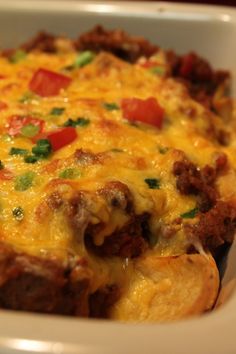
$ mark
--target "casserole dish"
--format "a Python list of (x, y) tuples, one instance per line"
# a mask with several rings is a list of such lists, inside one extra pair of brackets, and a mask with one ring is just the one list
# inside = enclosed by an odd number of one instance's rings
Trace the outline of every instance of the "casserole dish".
[[(198, 327), (194, 331), (194, 323), (202, 329), (204, 321), (212, 321), (213, 316), (218, 316), (219, 324), (223, 323), (223, 313), (233, 303), (233, 299), (223, 310), (219, 318), (220, 311), (203, 318), (179, 324), (167, 326), (126, 326), (114, 324), (99, 323), (99, 328), (97, 322), (78, 321), (55, 318), (47, 319), (47, 328), (44, 324), (46, 317), (41, 317), (29, 315), (15, 315), (6, 313), (2, 315), (6, 332), (3, 336), (2, 352), (7, 352), (7, 346), (11, 350), (26, 352), (53, 352), (57, 353), (87, 352), (126, 352), (124, 351), (142, 353), (148, 345), (150, 348), (149, 352), (155, 352), (157, 348), (155, 338), (161, 334), (162, 339), (157, 341), (163, 352), (183, 352), (183, 343), (177, 341), (173, 348), (165, 348), (163, 339), (165, 335), (174, 339), (176, 335), (173, 331), (182, 327), (181, 331), (185, 332), (186, 323), (193, 336), (197, 334), (199, 339)], [(63, 33), (60, 25), (64, 16), (68, 16), (70, 28), (65, 28), (64, 32), (71, 36), (78, 32), (76, 25), (79, 17), (81, 27), (79, 31), (85, 30), (97, 22), (102, 22), (105, 26), (122, 27), (132, 33), (141, 34), (136, 27), (141, 20), (145, 26), (146, 31), (145, 36), (150, 38), (155, 36), (154, 30), (159, 24), (163, 34), (166, 33), (162, 40), (158, 38), (157, 42), (168, 47), (173, 47), (180, 52), (189, 49), (192, 41), (188, 47), (174, 46), (172, 42), (173, 36), (168, 39), (168, 34), (174, 31), (179, 34), (182, 42), (185, 34), (192, 32), (183, 27), (184, 19), (189, 18), (194, 8), (190, 7), (182, 8), (178, 6), (176, 12), (170, 5), (165, 9), (164, 3), (157, 8), (150, 4), (145, 15), (141, 13), (142, 9), (141, 5), (137, 8), (130, 4), (123, 8), (118, 5), (109, 5), (74, 3), (60, 4), (58, 11), (54, 12), (53, 3), (31, 3), (24, 2), (19, 4), (11, 2), (7, 8), (3, 3), (2, 10), (3, 24), (8, 15), (8, 20), (5, 24), (5, 31), (10, 34), (8, 43), (2, 40), (2, 46), (14, 46), (41, 28), (45, 28), (56, 33)], [(233, 71), (233, 57), (231, 53), (233, 46), (233, 34), (232, 29), (235, 24), (234, 11), (230, 16), (227, 9), (223, 16), (221, 11), (215, 9), (210, 17), (212, 22), (206, 26), (208, 19), (208, 8), (202, 9), (197, 6), (198, 10), (194, 25), (198, 27), (201, 22), (201, 28), (213, 35), (208, 37), (208, 48), (210, 42), (215, 49), (218, 43), (214, 43), (215, 31), (219, 33), (218, 41), (221, 35), (226, 40), (222, 40), (221, 51), (225, 55), (221, 58), (215, 53), (205, 53), (196, 39), (202, 38), (200, 33), (193, 28), (196, 38), (192, 36), (196, 43), (193, 49), (202, 54), (207, 54), (208, 59), (215, 65), (224, 67)], [(112, 333), (119, 331), (122, 338), (125, 334), (128, 338), (121, 341), (113, 348), (114, 343), (106, 339), (108, 331), (112, 331), (107, 337), (112, 338)], [(229, 256), (226, 275), (230, 278), (234, 275), (228, 271), (233, 264)], [(146, 339), (138, 344), (134, 337), (142, 338), (139, 331), (143, 333)], [(16, 32), (8, 27), (13, 22), (19, 27)], [(26, 327), (19, 329), (19, 321), (24, 321)], [(229, 341), (229, 351), (234, 349), (233, 342)], [(209, 345), (214, 343), (207, 342), (205, 349), (209, 352)], [(31, 328), (35, 327), (31, 336), (27, 326)], [(55, 328), (54, 336), (49, 329), (53, 326)], [(203, 348), (197, 348), (197, 352), (205, 352)], [(229, 58), (228, 63), (224, 62), (224, 56)], [(40, 331), (38, 326), (45, 329), (45, 333)], [(63, 341), (60, 332), (61, 328), (63, 332)], [(80, 338), (75, 334), (80, 331)], [(157, 15), (152, 11), (157, 9)], [(118, 11), (111, 14), (111, 10)], [(128, 18), (127, 11), (131, 11)], [(45, 334), (50, 332), (49, 338)], [(18, 38), (14, 37), (17, 31)], [(233, 324), (228, 323), (231, 329)], [(63, 327), (67, 329), (65, 334)], [(14, 320), (14, 325), (10, 322)], [(231, 48), (227, 49), (228, 44)]]

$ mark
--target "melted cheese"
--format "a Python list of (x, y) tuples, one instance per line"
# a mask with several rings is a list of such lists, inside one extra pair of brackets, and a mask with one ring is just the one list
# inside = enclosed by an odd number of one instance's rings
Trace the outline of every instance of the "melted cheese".
[[(103, 284), (124, 281), (124, 277), (132, 271), (132, 261), (122, 260), (115, 257), (109, 259), (102, 259), (88, 253), (83, 243), (76, 240), (63, 212), (53, 212), (48, 210), (44, 201), (51, 192), (59, 188), (64, 194), (76, 190), (83, 190), (94, 193), (108, 181), (118, 180), (126, 184), (134, 196), (135, 213), (140, 214), (147, 212), (151, 214), (151, 231), (159, 240), (153, 252), (162, 256), (185, 253), (187, 245), (186, 237), (182, 229), (176, 230), (175, 236), (170, 239), (163, 236), (162, 227), (169, 224), (183, 213), (195, 207), (195, 197), (181, 195), (176, 188), (172, 169), (174, 161), (179, 159), (179, 150), (183, 150), (191, 160), (201, 167), (212, 162), (215, 153), (226, 150), (214, 143), (205, 132), (210, 121), (217, 125), (222, 126), (220, 119), (191, 99), (183, 87), (173, 80), (159, 77), (138, 66), (127, 64), (106, 53), (99, 54), (91, 64), (66, 74), (72, 77), (72, 82), (66, 90), (62, 90), (58, 96), (41, 98), (36, 95), (22, 103), (21, 99), (29, 90), (28, 85), (34, 72), (39, 68), (62, 72), (64, 68), (74, 62), (76, 53), (70, 52), (59, 54), (29, 53), (26, 58), (18, 63), (12, 64), (5, 58), (0, 58), (0, 71), (6, 76), (0, 80), (0, 96), (9, 107), (0, 111), (1, 118), (0, 157), (6, 168), (12, 171), (15, 177), (32, 170), (35, 174), (32, 187), (24, 191), (15, 191), (15, 179), (8, 181), (1, 181), (0, 198), (0, 239), (12, 245), (18, 250), (43, 257), (59, 258), (65, 261), (70, 254), (87, 257), (96, 273), (93, 284), (94, 290)], [(12, 147), (24, 148), (30, 151), (33, 145), (30, 139), (20, 136), (12, 138), (7, 135), (7, 123), (10, 115), (27, 115), (40, 118), (45, 121), (45, 130), (49, 131), (61, 126), (69, 118), (85, 117), (91, 121), (87, 127), (77, 127), (78, 138), (72, 143), (55, 152), (48, 158), (33, 164), (26, 164), (21, 156), (8, 155)], [(130, 124), (123, 118), (121, 109), (111, 111), (104, 109), (104, 103), (113, 102), (120, 106), (121, 99), (135, 97), (143, 99), (154, 96), (165, 110), (164, 128), (160, 129), (140, 123), (136, 126)], [(100, 245), (105, 237), (125, 225), (126, 217), (120, 213), (111, 214), (102, 203), (98, 197), (91, 222), (95, 224), (101, 220), (108, 226), (95, 236), (95, 244)], [(76, 165), (72, 157), (77, 148), (103, 154), (103, 162), (99, 164), (82, 164)], [(54, 183), (63, 169), (77, 167), (81, 175), (73, 180), (61, 181), (58, 185)], [(148, 178), (159, 178), (162, 187), (158, 190), (150, 190), (144, 180)], [(19, 205), (24, 209), (25, 215), (22, 221), (15, 220), (11, 211)], [(66, 109), (60, 116), (51, 116), (50, 111), (55, 107), (60, 107)], [(159, 152), (160, 147), (169, 148), (164, 155)], [(192, 118), (188, 112), (194, 112)]]

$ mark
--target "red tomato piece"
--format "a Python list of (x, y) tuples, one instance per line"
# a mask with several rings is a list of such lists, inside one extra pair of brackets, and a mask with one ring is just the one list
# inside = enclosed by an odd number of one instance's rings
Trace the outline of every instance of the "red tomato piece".
[(161, 129), (163, 121), (164, 115), (164, 111), (157, 101), (154, 97), (150, 97), (146, 99), (130, 98), (122, 99), (121, 106), (123, 113), (124, 118), (131, 121), (138, 121), (155, 126), (160, 129)]
[(23, 127), (28, 125), (31, 124), (36, 126), (39, 128), (39, 132), (37, 133), (41, 133), (43, 130), (45, 123), (43, 120), (36, 118), (35, 118), (28, 116), (12, 115), (8, 120), (8, 134), (12, 136), (15, 136), (20, 134)]
[(29, 89), (38, 95), (44, 97), (54, 96), (59, 94), (60, 90), (63, 89), (67, 88), (71, 81), (69, 77), (46, 69), (40, 68), (34, 74), (29, 84)]
[(0, 172), (0, 180), (10, 180), (14, 178), (12, 177), (14, 177), (12, 172), (9, 170), (5, 168), (3, 169), (1, 169)]
[(146, 61), (142, 63), (143, 62), (139, 63), (139, 66), (149, 69), (149, 68), (158, 67), (163, 67), (164, 69), (165, 65), (161, 63), (156, 61), (146, 60)]
[(52, 148), (53, 151), (56, 151), (69, 144), (74, 141), (77, 137), (77, 132), (75, 128), (73, 127), (65, 127), (57, 129), (57, 130), (41, 134), (37, 136), (37, 139), (34, 139), (34, 143), (41, 139), (47, 139), (50, 141)]

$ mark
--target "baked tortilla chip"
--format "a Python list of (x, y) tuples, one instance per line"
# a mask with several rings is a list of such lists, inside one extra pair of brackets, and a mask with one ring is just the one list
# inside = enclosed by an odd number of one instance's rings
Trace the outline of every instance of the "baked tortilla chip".
[(145, 321), (151, 322), (158, 321), (167, 321), (180, 319), (192, 315), (199, 314), (212, 308), (217, 297), (219, 286), (219, 276), (216, 264), (212, 257), (198, 254), (192, 254), (173, 257), (165, 257), (147, 256), (137, 260), (135, 264), (135, 274), (124, 291), (124, 294), (119, 301), (115, 304), (110, 313), (110, 317), (117, 320), (138, 322)]

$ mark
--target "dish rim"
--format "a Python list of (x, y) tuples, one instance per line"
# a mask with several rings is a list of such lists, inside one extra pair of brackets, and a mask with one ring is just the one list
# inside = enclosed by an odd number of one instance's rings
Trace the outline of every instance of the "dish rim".
[[(129, 344), (129, 354), (142, 354), (148, 347), (148, 354), (154, 354), (158, 348), (162, 350), (161, 353), (188, 353), (189, 348), (186, 344), (189, 340), (198, 342), (191, 349), (191, 354), (205, 353), (210, 354), (222, 353), (222, 331), (224, 335), (224, 353), (233, 353), (236, 349), (234, 329), (236, 322), (236, 295), (235, 293), (223, 307), (212, 313), (170, 324), (124, 324), (100, 320), (66, 318), (59, 316), (24, 313), (19, 313), (12, 311), (0, 310), (0, 323), (1, 327), (0, 340), (0, 353), (38, 353), (77, 354), (81, 353), (92, 354), (124, 354), (126, 349), (125, 345)], [(170, 19), (186, 19), (190, 13), (205, 21), (221, 21), (236, 24), (236, 9), (225, 6), (183, 4), (160, 2), (113, 2), (87, 1), (61, 0), (56, 3), (56, 11), (65, 11), (67, 15), (73, 12), (95, 15), (100, 14), (123, 16), (137, 16)], [(52, 13), (55, 9), (55, 1), (51, 0), (12, 0), (8, 2), (0, 0), (0, 11), (38, 11)], [(209, 341), (209, 327), (214, 335), (214, 339)], [(186, 351), (182, 346), (185, 342)], [(48, 328), (54, 328), (53, 333)], [(114, 339), (114, 331), (117, 335)]]

